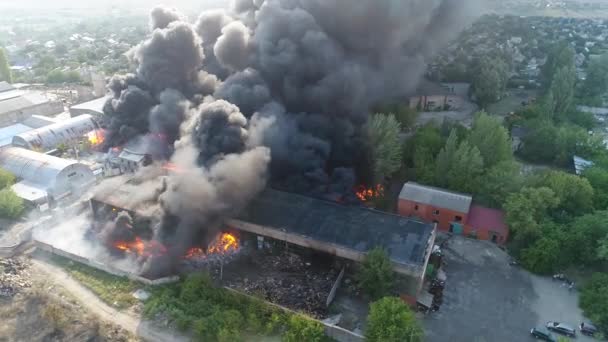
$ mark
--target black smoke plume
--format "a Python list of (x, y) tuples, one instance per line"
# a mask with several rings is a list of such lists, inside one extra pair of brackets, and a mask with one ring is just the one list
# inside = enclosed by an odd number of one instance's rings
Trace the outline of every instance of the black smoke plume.
[(242, 207), (265, 186), (266, 178), (274, 187), (321, 196), (333, 193), (349, 194), (356, 183), (371, 180), (369, 142), (366, 125), (371, 106), (406, 95), (414, 89), (425, 70), (427, 61), (466, 26), (478, 10), (470, 0), (237, 0), (227, 9), (203, 12), (193, 26), (174, 10), (153, 9), (150, 22), (151, 37), (131, 50), (130, 57), (137, 67), (134, 75), (115, 76), (108, 85), (113, 95), (105, 108), (108, 129), (107, 146), (123, 145), (130, 137), (151, 133), (165, 137), (171, 151), (167, 157), (179, 170), (169, 175), (159, 200), (162, 216), (155, 233), (157, 238), (171, 246), (171, 258), (147, 262), (146, 271), (155, 273), (167, 272), (194, 239), (216, 230), (224, 219)]

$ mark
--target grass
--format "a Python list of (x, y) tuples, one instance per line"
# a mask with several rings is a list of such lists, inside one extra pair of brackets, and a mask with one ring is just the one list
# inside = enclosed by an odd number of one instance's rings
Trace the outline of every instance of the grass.
[(132, 292), (139, 288), (145, 286), (123, 277), (118, 277), (85, 265), (77, 263), (63, 257), (57, 256), (52, 256), (52, 262), (65, 269), (70, 275), (81, 283), (95, 294), (106, 303), (120, 309), (124, 309), (130, 307), (139, 301), (132, 296)]
[(158, 315), (169, 318), (170, 322), (180, 330), (193, 332), (196, 341), (249, 341), (256, 338), (269, 337), (276, 339), (280, 335), (284, 341), (300, 341), (323, 342), (328, 341), (323, 332), (323, 326), (319, 323), (304, 316), (292, 313), (270, 305), (261, 300), (214, 286), (210, 278), (205, 274), (198, 273), (189, 275), (180, 282), (151, 289), (152, 297), (145, 303), (144, 314), (151, 319)]

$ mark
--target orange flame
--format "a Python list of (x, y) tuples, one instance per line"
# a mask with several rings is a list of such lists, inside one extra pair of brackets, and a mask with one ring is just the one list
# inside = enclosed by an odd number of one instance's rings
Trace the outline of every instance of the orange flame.
[(366, 202), (372, 200), (372, 199), (384, 196), (384, 188), (381, 184), (377, 184), (375, 187), (367, 188), (363, 185), (359, 186), (355, 189), (355, 193), (358, 198), (362, 201)]
[(180, 170), (180, 169), (176, 164), (169, 162), (167, 162), (161, 167), (165, 170), (175, 172), (179, 172)]
[(103, 143), (105, 139), (105, 132), (102, 128), (97, 130), (93, 130), (86, 134), (87, 137), (89, 141), (93, 146), (97, 146)]
[(118, 241), (114, 242), (113, 246), (117, 249), (125, 252), (147, 257), (156, 256), (160, 256), (166, 254), (167, 250), (165, 246), (158, 242), (153, 240), (149, 241), (144, 241), (140, 238), (136, 237), (134, 241)]
[(206, 253), (202, 248), (198, 247), (194, 247), (188, 250), (184, 258), (188, 259), (195, 258), (203, 258), (211, 254), (216, 254), (223, 255), (235, 252), (239, 249), (239, 242), (238, 238), (234, 235), (229, 233), (222, 233), (208, 248)]

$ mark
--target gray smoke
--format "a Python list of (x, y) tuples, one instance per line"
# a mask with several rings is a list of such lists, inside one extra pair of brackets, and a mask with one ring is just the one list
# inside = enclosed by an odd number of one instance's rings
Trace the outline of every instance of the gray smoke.
[(222, 220), (242, 207), (265, 186), (266, 177), (274, 187), (326, 197), (336, 193), (348, 196), (357, 182), (364, 183), (371, 179), (369, 143), (366, 126), (370, 109), (373, 105), (404, 96), (414, 90), (423, 74), (428, 60), (467, 25), (478, 11), (471, 0), (235, 0), (227, 11), (217, 10), (202, 12), (194, 26), (186, 22), (183, 16), (173, 10), (155, 9), (150, 16), (151, 37), (134, 48), (129, 56), (137, 68), (136, 74), (113, 78), (109, 85), (114, 96), (106, 106), (109, 133), (108, 146), (123, 144), (128, 136), (150, 133), (165, 137), (171, 155), (170, 160), (179, 170), (169, 175), (159, 197), (161, 213), (155, 237), (172, 245), (172, 258), (147, 262), (147, 272), (164, 272), (170, 269), (192, 241), (218, 228)]

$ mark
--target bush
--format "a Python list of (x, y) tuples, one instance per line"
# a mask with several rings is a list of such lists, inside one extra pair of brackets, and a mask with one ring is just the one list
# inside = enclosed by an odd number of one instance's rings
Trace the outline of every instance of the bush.
[(368, 252), (360, 267), (357, 277), (359, 285), (372, 299), (377, 299), (388, 294), (392, 290), (394, 276), (391, 262), (386, 251), (379, 247), (377, 247)]
[(23, 212), (24, 208), (24, 204), (22, 199), (16, 195), (14, 191), (9, 188), (5, 188), (0, 191), (0, 217), (15, 219), (21, 216)]
[(3, 169), (0, 169), (0, 189), (3, 189), (12, 185), (15, 183), (15, 176), (11, 173)]
[(370, 311), (367, 322), (367, 328), (365, 332), (366, 341), (373, 342), (423, 342), (423, 331), (414, 314), (400, 298), (394, 297), (385, 297), (371, 304)]
[(585, 314), (588, 317), (597, 325), (604, 334), (608, 334), (608, 274), (604, 273), (595, 273), (587, 284), (585, 284), (582, 290), (579, 303)]
[(294, 315), (289, 319), (288, 326), (288, 330), (283, 336), (282, 340), (286, 342), (300, 342), (304, 341), (309, 342), (321, 342), (325, 338), (323, 325), (318, 322), (299, 315)]

